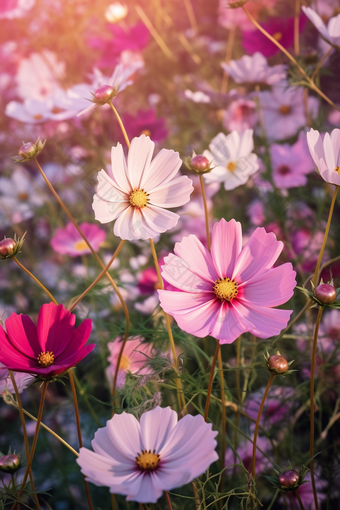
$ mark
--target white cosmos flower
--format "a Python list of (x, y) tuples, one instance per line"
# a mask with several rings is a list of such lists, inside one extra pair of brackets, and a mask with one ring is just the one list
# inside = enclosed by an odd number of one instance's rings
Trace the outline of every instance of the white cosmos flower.
[(312, 157), (320, 175), (326, 182), (340, 186), (340, 129), (334, 129), (330, 135), (326, 133), (323, 140), (320, 134), (317, 130), (311, 129), (307, 134), (307, 140), (309, 149)]
[(232, 60), (228, 63), (221, 63), (222, 67), (235, 82), (236, 83), (264, 83), (270, 85), (272, 85), (286, 78), (287, 72), (287, 66), (283, 65), (269, 66), (266, 58), (259, 52), (255, 52), (252, 56), (246, 55), (237, 60)]
[(177, 152), (170, 150), (162, 149), (151, 162), (155, 145), (148, 136), (142, 135), (132, 140), (126, 161), (122, 146), (118, 143), (116, 147), (112, 147), (111, 156), (112, 169), (107, 172), (101, 170), (98, 175), (98, 183), (97, 192), (94, 196), (93, 207), (96, 219), (102, 223), (106, 223), (116, 220), (114, 228), (114, 234), (122, 239), (131, 240), (152, 238), (176, 226), (180, 216), (166, 209), (181, 206), (189, 201), (189, 197), (193, 189), (191, 180), (185, 176), (175, 177), (182, 163)]
[(334, 46), (340, 46), (340, 13), (336, 16), (331, 18), (328, 22), (327, 27), (324, 23), (321, 17), (312, 9), (308, 7), (302, 6), (302, 10), (317, 29), (322, 37), (330, 44)]
[(231, 190), (247, 182), (249, 177), (256, 172), (259, 168), (258, 160), (256, 154), (252, 152), (254, 147), (253, 136), (253, 129), (247, 129), (242, 133), (233, 130), (228, 136), (221, 132), (212, 140), (209, 146), (210, 151), (206, 150), (203, 153), (215, 168), (209, 173), (203, 175), (207, 183), (218, 182), (224, 182), (224, 186), (226, 190)]

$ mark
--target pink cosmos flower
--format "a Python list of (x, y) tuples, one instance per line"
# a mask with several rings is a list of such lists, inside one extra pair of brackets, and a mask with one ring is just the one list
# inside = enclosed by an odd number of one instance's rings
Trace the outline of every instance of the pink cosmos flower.
[(89, 318), (82, 322), (77, 329), (74, 329), (76, 316), (66, 309), (61, 304), (57, 306), (52, 302), (41, 307), (38, 316), (37, 325), (26, 315), (13, 313), (5, 322), (7, 333), (0, 324), (0, 360), (8, 369), (37, 375), (44, 378), (49, 378), (64, 372), (77, 364), (94, 349), (95, 344), (90, 344), (84, 347), (91, 333), (92, 322)]
[[(292, 387), (277, 386), (277, 387), (272, 388), (266, 400), (261, 418), (261, 425), (268, 430), (276, 424), (281, 423), (291, 417), (293, 410), (295, 406), (294, 401), (294, 397), (295, 393)], [(250, 395), (245, 404), (245, 410), (248, 415), (255, 420), (256, 420), (265, 389), (264, 387)], [(252, 427), (256, 425), (253, 423)]]
[(275, 186), (282, 189), (285, 189), (307, 185), (307, 174), (313, 171), (309, 155), (305, 150), (302, 140), (293, 145), (285, 144), (272, 144), (270, 147), (270, 153), (273, 170), (273, 179)]
[(330, 133), (332, 134), (326, 133), (322, 142), (321, 134), (317, 130), (311, 129), (307, 134), (307, 139), (308, 145), (311, 155), (318, 170), (318, 172), (325, 181), (331, 184), (340, 185), (340, 129), (335, 129)]
[[(235, 27), (243, 27), (241, 29), (256, 30), (254, 26), (248, 18), (241, 8), (230, 8), (230, 4), (233, 1), (227, 0), (219, 0), (219, 18), (218, 20), (219, 24), (228, 29)], [(264, 14), (268, 14), (268, 10), (272, 10), (278, 0), (254, 0), (247, 3), (247, 8), (252, 15), (257, 19)]]
[(112, 148), (111, 155), (112, 168), (107, 173), (103, 170), (99, 171), (97, 192), (94, 196), (92, 207), (95, 213), (95, 218), (102, 223), (107, 223), (115, 220), (114, 233), (118, 238), (130, 240), (152, 238), (176, 226), (179, 216), (166, 208), (178, 207), (188, 202), (190, 194), (193, 190), (192, 181), (186, 176), (175, 177), (182, 163), (177, 152), (170, 150), (162, 149), (151, 162), (155, 146), (148, 136), (142, 135), (132, 140), (126, 161), (121, 143)]
[[(273, 17), (261, 25), (267, 32), (285, 48), (289, 48), (294, 43), (294, 17), (286, 18), (279, 17), (275, 18)], [(248, 30), (242, 32), (242, 44), (245, 51), (251, 55), (258, 51), (268, 58), (280, 52), (280, 49), (258, 30)], [(307, 18), (303, 15), (299, 19), (299, 32), (303, 31), (307, 22)]]
[(305, 14), (317, 29), (324, 40), (333, 46), (340, 47), (340, 14), (332, 18), (328, 21), (327, 28), (319, 14), (309, 7), (302, 6), (302, 9)]
[[(117, 387), (119, 388), (124, 386), (125, 377), (127, 372), (143, 374), (151, 373), (150, 367), (146, 367), (142, 368), (152, 356), (152, 351), (153, 345), (143, 342), (144, 338), (137, 336), (134, 337), (129, 337), (125, 345), (123, 355), (120, 364), (117, 379)], [(110, 382), (112, 381), (114, 375), (121, 346), (122, 337), (117, 337), (114, 342), (108, 342), (108, 348), (110, 352), (110, 356), (108, 358), (110, 365), (107, 370), (106, 373)]]
[(157, 142), (161, 142), (167, 137), (168, 133), (165, 124), (165, 118), (156, 119), (156, 110), (153, 109), (149, 110), (138, 110), (136, 117), (129, 114), (124, 115), (123, 122), (129, 138), (131, 139), (139, 136), (143, 134), (150, 137), (153, 141)]
[(284, 303), (292, 296), (295, 285), (295, 274), (290, 263), (272, 268), (283, 248), (283, 243), (278, 241), (273, 233), (268, 233), (262, 228), (256, 229), (242, 249), (242, 225), (234, 220), (227, 222), (223, 219), (212, 227), (211, 254), (195, 236), (190, 236), (175, 245), (175, 255), (171, 254), (165, 258), (162, 274), (164, 280), (170, 284), (174, 290), (158, 290), (162, 308), (173, 317), (184, 331), (199, 337), (210, 335), (219, 340), (221, 344), (233, 342), (241, 334), (248, 331), (261, 338), (268, 338), (278, 334), (287, 324), (291, 311), (272, 308)]
[[(299, 494), (304, 508), (308, 510), (314, 508), (314, 499), (312, 487), (309, 473), (305, 478), (308, 483), (301, 485), (298, 489)], [(321, 478), (320, 477), (320, 469), (315, 469), (315, 481), (319, 506), (321, 506), (321, 503), (327, 499), (327, 494), (322, 492), (322, 490), (325, 490), (328, 485), (327, 481)], [(286, 491), (288, 492), (281, 493), (280, 500), (284, 502), (284, 507), (288, 510), (299, 510), (300, 506), (293, 491)]]
[(257, 123), (258, 119), (256, 103), (251, 100), (243, 98), (232, 101), (228, 108), (224, 111), (223, 116), (222, 124), (229, 132), (234, 130), (240, 133), (244, 132), (248, 129), (253, 128)]
[[(271, 465), (268, 459), (261, 452), (268, 454), (272, 449), (271, 443), (267, 438), (258, 436), (257, 440), (256, 461), (257, 471), (262, 472), (270, 467)], [(253, 443), (249, 441), (246, 441), (237, 446), (237, 452), (240, 457), (245, 468), (250, 472), (251, 470), (252, 459), (253, 449)], [(238, 464), (240, 459), (236, 456), (231, 448), (227, 448), (225, 456), (225, 467), (232, 466), (233, 464)], [(228, 469), (233, 469), (232, 467)]]
[(133, 415), (124, 412), (119, 415), (115, 415), (107, 422), (106, 427), (99, 429), (95, 434), (92, 444), (94, 452), (85, 448), (80, 449), (77, 461), (87, 481), (91, 482), (98, 486), (106, 486), (110, 488), (110, 492), (126, 495), (128, 501), (136, 501), (140, 503), (155, 503), (161, 497), (163, 492), (186, 484), (204, 472), (218, 457), (215, 450), (216, 444), (215, 437), (218, 433), (212, 430), (212, 425), (204, 422), (203, 417), (199, 415), (195, 416), (186, 415), (178, 422), (177, 413), (169, 408), (156, 408), (141, 415), (140, 424)]
[[(51, 245), (55, 252), (68, 255), (74, 257), (91, 253), (89, 248), (72, 223), (71, 221), (63, 228), (57, 228), (53, 237), (50, 242)], [(106, 240), (106, 232), (97, 225), (84, 222), (79, 225), (81, 230), (87, 238), (93, 247), (95, 251), (99, 251), (100, 245)]]
[(287, 72), (287, 66), (283, 65), (269, 66), (266, 58), (259, 52), (255, 52), (252, 56), (246, 55), (237, 60), (232, 60), (228, 63), (221, 63), (222, 67), (235, 82), (236, 83), (258, 83), (272, 85), (286, 78)]

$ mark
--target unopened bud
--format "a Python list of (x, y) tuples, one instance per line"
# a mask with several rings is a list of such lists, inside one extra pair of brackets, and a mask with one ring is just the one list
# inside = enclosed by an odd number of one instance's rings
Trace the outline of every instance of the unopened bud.
[(191, 160), (191, 165), (192, 169), (198, 172), (204, 172), (208, 170), (210, 166), (210, 162), (209, 161), (205, 156), (201, 155), (195, 155)]
[(289, 368), (289, 365), (286, 359), (281, 355), (272, 355), (268, 360), (268, 368), (272, 371), (277, 374), (281, 374), (287, 372)]
[(4, 259), (10, 257), (14, 253), (16, 245), (16, 243), (13, 239), (9, 238), (6, 238), (1, 241), (0, 242), (0, 258)]
[(35, 143), (31, 142), (26, 143), (20, 148), (18, 152), (18, 156), (13, 157), (16, 163), (17, 162), (24, 162), (31, 159), (35, 158), (41, 152), (46, 142), (45, 140), (43, 143), (39, 137), (38, 139)]
[(337, 296), (336, 290), (333, 285), (327, 284), (321, 284), (316, 287), (314, 294), (317, 300), (321, 302), (323, 304), (331, 304), (336, 300)]
[(288, 470), (281, 472), (279, 475), (279, 482), (282, 487), (288, 489), (293, 488), (298, 486), (299, 482), (300, 476), (298, 472), (294, 470)]
[(109, 101), (114, 96), (115, 92), (115, 90), (109, 85), (102, 85), (102, 86), (98, 88), (94, 94), (94, 98), (96, 102), (104, 104), (105, 103)]
[(0, 457), (0, 470), (6, 472), (12, 472), (17, 470), (20, 464), (20, 459), (18, 455), (14, 454), (11, 454)]

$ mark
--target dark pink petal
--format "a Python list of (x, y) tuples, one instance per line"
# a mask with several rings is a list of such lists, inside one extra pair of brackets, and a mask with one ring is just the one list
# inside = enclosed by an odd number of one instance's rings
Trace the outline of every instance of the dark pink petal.
[(39, 312), (37, 324), (37, 330), (40, 347), (42, 352), (52, 351), (56, 356), (66, 348), (74, 331), (75, 317), (70, 311), (65, 309), (63, 305), (55, 305), (53, 302), (42, 306)]
[(212, 293), (213, 289), (213, 282), (209, 282), (196, 274), (193, 267), (194, 266), (188, 266), (188, 264), (180, 258), (170, 253), (171, 254), (164, 259), (165, 264), (162, 267), (162, 276), (165, 280), (176, 288), (189, 292), (198, 293)]
[(157, 407), (156, 408), (142, 415), (140, 421), (140, 433), (143, 449), (159, 452), (167, 441), (169, 436), (176, 425), (178, 420), (176, 412), (169, 407), (165, 408)]
[(74, 331), (72, 336), (70, 339), (69, 343), (63, 351), (58, 353), (58, 362), (62, 362), (62, 360), (67, 358), (80, 349), (85, 345), (89, 338), (91, 332), (92, 326), (92, 319), (85, 319)]
[(196, 275), (213, 284), (219, 277), (213, 263), (212, 257), (210, 253), (203, 245), (195, 235), (189, 235), (188, 237), (184, 237), (181, 242), (175, 244), (174, 253), (183, 260), (185, 265)]
[(37, 362), (32, 361), (32, 360), (19, 352), (12, 346), (8, 340), (6, 335), (2, 328), (0, 328), (0, 362), (4, 364), (8, 368), (15, 371), (20, 371), (29, 372), (29, 368), (37, 364)]
[(237, 311), (245, 317), (250, 326), (249, 332), (260, 338), (269, 338), (278, 334), (286, 327), (291, 314), (293, 310), (283, 310), (255, 305), (254, 303), (246, 302), (239, 300), (237, 304)]
[(242, 301), (256, 303), (256, 305), (274, 307), (282, 304), (289, 300), (292, 297), (296, 282), (295, 278), (296, 274), (293, 270), (291, 263), (286, 263), (278, 267), (270, 269), (265, 273), (255, 276), (240, 286), (243, 290)]
[(283, 249), (283, 244), (281, 241), (277, 241), (275, 234), (266, 232), (264, 228), (257, 228), (253, 233), (246, 244), (243, 248), (237, 260), (233, 274), (232, 279), (236, 279), (239, 283), (247, 281), (255, 275), (263, 272), (272, 267)]
[(241, 224), (233, 219), (228, 222), (222, 218), (218, 223), (215, 223), (212, 233), (211, 253), (214, 265), (220, 278), (229, 277), (230, 279), (233, 274), (234, 267), (242, 248), (242, 229)]
[(67, 369), (75, 366), (84, 358), (95, 348), (96, 344), (89, 344), (72, 354), (67, 358), (63, 358), (59, 362), (59, 357), (56, 358), (56, 363), (57, 363), (65, 367), (65, 371)]
[(33, 321), (27, 316), (22, 314), (18, 315), (13, 312), (10, 317), (5, 322), (10, 343), (20, 352), (25, 356), (36, 358), (41, 352), (37, 334), (37, 328)]

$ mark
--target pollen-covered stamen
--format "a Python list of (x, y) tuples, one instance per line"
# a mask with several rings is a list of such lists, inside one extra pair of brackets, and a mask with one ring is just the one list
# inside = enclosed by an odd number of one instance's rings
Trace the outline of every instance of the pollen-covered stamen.
[(213, 289), (217, 298), (218, 298), (222, 301), (227, 301), (231, 302), (238, 294), (238, 286), (237, 282), (227, 277), (221, 278), (215, 281)]
[(38, 355), (37, 359), (39, 364), (43, 367), (47, 367), (54, 363), (54, 355), (52, 351), (48, 351), (46, 352), (42, 352)]
[(147, 204), (149, 200), (148, 195), (144, 190), (145, 189), (135, 189), (130, 193), (129, 200), (131, 206), (139, 208), (144, 208)]
[(340, 175), (340, 166), (337, 166), (334, 170), (337, 174), (338, 172), (339, 177)]
[(236, 170), (237, 166), (235, 162), (232, 161), (228, 163), (226, 167), (230, 172), (234, 172)]
[(279, 108), (279, 112), (283, 115), (287, 115), (291, 113), (291, 106), (287, 105), (283, 105)]
[(88, 247), (87, 243), (83, 240), (79, 241), (77, 241), (74, 246), (74, 248), (78, 251), (82, 251), (88, 248)]
[(136, 457), (136, 462), (139, 468), (144, 471), (152, 471), (156, 469), (157, 468), (160, 461), (160, 455), (155, 453), (154, 449), (153, 452), (145, 450), (142, 450), (142, 453), (139, 453)]

